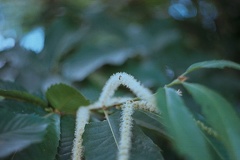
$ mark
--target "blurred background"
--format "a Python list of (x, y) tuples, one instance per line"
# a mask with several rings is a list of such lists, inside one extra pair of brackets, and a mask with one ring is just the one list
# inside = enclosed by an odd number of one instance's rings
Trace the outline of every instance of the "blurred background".
[[(236, 0), (143, 0), (124, 0), (120, 1), (114, 0), (31, 0), (0, 0), (0, 80), (18, 83), (31, 92), (41, 94), (52, 84), (62, 82), (75, 86), (89, 99), (93, 102), (97, 99), (102, 88), (109, 76), (116, 72), (123, 71), (131, 74), (154, 92), (159, 88), (169, 83), (186, 69), (191, 64), (201, 61), (219, 59), (225, 59), (240, 63), (240, 1)], [(239, 111), (240, 105), (240, 72), (232, 69), (222, 70), (201, 70), (190, 75), (189, 81), (203, 84), (220, 92), (233, 103)]]

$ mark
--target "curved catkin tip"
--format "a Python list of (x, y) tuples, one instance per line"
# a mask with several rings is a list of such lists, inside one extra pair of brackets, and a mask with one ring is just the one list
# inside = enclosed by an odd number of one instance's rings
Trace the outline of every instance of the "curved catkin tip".
[(152, 94), (152, 92), (148, 89), (144, 87), (132, 76), (124, 72), (118, 72), (120, 73), (113, 74), (106, 83), (103, 89), (99, 99), (99, 102), (105, 105), (114, 94), (117, 89), (120, 85), (122, 85), (128, 88), (139, 98), (147, 100)]
[(75, 138), (73, 142), (72, 156), (72, 160), (81, 160), (83, 152), (83, 148), (82, 143), (83, 142), (82, 135), (83, 135), (85, 126), (88, 122), (90, 117), (90, 113), (88, 108), (86, 107), (80, 107), (77, 112), (76, 119), (75, 137)]
[(130, 102), (126, 102), (123, 107), (122, 116), (121, 115), (120, 133), (119, 151), (118, 154), (118, 160), (128, 160), (130, 156), (131, 142), (132, 134), (132, 130), (133, 122), (132, 115), (134, 111), (134, 109), (131, 103)]

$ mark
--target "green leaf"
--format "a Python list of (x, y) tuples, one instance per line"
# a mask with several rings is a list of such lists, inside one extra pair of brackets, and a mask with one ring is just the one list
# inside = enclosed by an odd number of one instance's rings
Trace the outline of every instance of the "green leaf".
[(3, 96), (5, 98), (14, 99), (16, 100), (28, 102), (33, 104), (41, 106), (45, 108), (47, 108), (48, 107), (46, 102), (41, 99), (26, 92), (18, 91), (12, 91), (0, 90), (0, 96)]
[[(88, 160), (109, 160), (116, 159), (118, 150), (117, 145), (114, 139), (114, 136), (115, 136), (118, 144), (120, 137), (119, 132), (120, 116), (120, 112), (117, 112), (110, 116), (109, 117), (109, 123), (107, 120), (99, 122), (93, 122), (87, 125), (86, 126), (85, 131), (83, 135), (83, 144), (85, 148), (85, 159)], [(132, 148), (130, 152), (130, 159), (133, 160), (137, 159), (140, 160), (144, 160), (163, 159), (159, 148), (154, 144), (150, 138), (146, 136), (136, 124), (134, 124), (132, 134), (133, 132), (132, 141)], [(114, 134), (114, 135), (112, 133), (109, 124), (110, 122), (112, 130)]]
[(1, 101), (0, 102), (0, 113), (2, 109), (3, 110), (6, 110), (13, 113), (28, 114), (36, 114), (42, 116), (46, 115), (48, 112), (45, 111), (44, 108), (34, 105), (30, 103), (22, 102), (9, 99), (5, 99)]
[(229, 154), (230, 153), (226, 152), (226, 149), (223, 143), (221, 141), (220, 142), (218, 138), (208, 134), (209, 133), (205, 133), (205, 137), (207, 141), (213, 149), (213, 150), (215, 153), (215, 158), (212, 159), (216, 159), (229, 160), (230, 158)]
[(46, 129), (48, 125), (47, 121), (45, 119), (35, 115), (17, 114), (15, 114), (2, 110), (1, 109), (0, 116), (0, 157), (4, 157), (9, 155), (12, 153), (25, 148), (32, 144), (42, 141), (44, 136), (46, 133)]
[[(83, 135), (83, 145), (85, 148), (84, 152), (85, 158), (87, 160), (104, 160), (102, 159), (109, 160), (116, 159), (117, 145), (115, 142), (114, 138), (107, 121), (104, 121), (100, 122), (92, 122), (86, 125), (84, 134)], [(113, 123), (116, 121), (112, 121), (112, 116), (109, 116), (112, 127), (112, 129), (114, 133), (114, 135), (117, 139), (118, 142), (120, 137), (119, 133), (118, 126), (117, 126), (119, 122), (116, 122), (116, 124)], [(119, 118), (120, 117), (115, 115), (115, 119)]]
[(130, 48), (125, 48), (127, 47), (113, 49), (112, 47), (108, 47), (104, 48), (90, 45), (86, 46), (83, 46), (73, 54), (68, 59), (64, 61), (63, 68), (63, 73), (64, 75), (72, 80), (82, 80), (88, 76), (88, 75), (104, 65), (107, 64), (119, 65), (123, 63), (130, 57), (137, 54), (137, 52), (135, 52)]
[(240, 120), (237, 114), (233, 109), (233, 108), (230, 103), (217, 93), (201, 85), (197, 84), (184, 83), (184, 86), (190, 93), (193, 96), (194, 100), (202, 106), (203, 113), (206, 117), (207, 122), (216, 130), (218, 134), (220, 139), (222, 140), (229, 152), (232, 157), (232, 159), (240, 159), (240, 151), (239, 153), (240, 145), (240, 141), (239, 137), (240, 133)]
[(7, 81), (4, 81), (0, 80), (0, 90), (13, 90), (22, 91), (26, 91), (23, 87), (15, 83)]
[[(85, 33), (82, 28), (76, 27), (78, 28), (72, 27), (70, 23), (65, 21), (67, 19), (62, 19), (60, 18), (49, 25), (49, 26), (46, 30), (46, 44), (45, 44), (43, 52), (41, 54), (41, 58), (44, 58), (45, 65), (49, 68), (54, 67), (60, 60), (61, 62), (61, 58), (66, 59), (66, 57), (65, 57), (67, 53), (72, 52), (71, 50), (77, 46), (78, 46), (79, 42), (82, 38), (82, 34)], [(75, 35), (79, 35), (80, 36), (75, 36)]]
[(61, 129), (60, 140), (58, 149), (57, 160), (67, 160), (71, 159), (73, 143), (74, 138), (75, 124), (75, 117), (72, 115), (64, 115), (62, 116), (61, 117), (61, 121), (60, 125)]
[(155, 144), (153, 142), (149, 137), (144, 134), (140, 128), (136, 125), (133, 127), (132, 134), (133, 132), (132, 146), (130, 158), (130, 160), (137, 160), (135, 159), (142, 160), (151, 160), (155, 159), (162, 160), (165, 159), (162, 157), (160, 148)]
[(165, 128), (161, 122), (160, 123), (161, 117), (159, 115), (149, 112), (145, 112), (140, 110), (136, 110), (133, 115), (134, 120), (136, 123), (138, 125), (142, 127), (148, 128), (149, 129), (154, 130), (162, 134), (167, 135), (165, 131)]
[(179, 152), (180, 154), (186, 156), (188, 160), (188, 158), (196, 160), (200, 160), (205, 159), (203, 160), (211, 159), (211, 157), (207, 149), (207, 145), (203, 136), (200, 129), (197, 126), (191, 114), (188, 110), (180, 96), (176, 93), (176, 91), (170, 88), (163, 88), (158, 90), (157, 95), (157, 100), (160, 111), (161, 110), (162, 114), (162, 118), (166, 127), (166, 128), (170, 135), (176, 148)]
[(47, 103), (45, 101), (38, 97), (31, 94), (27, 93), (25, 89), (20, 86), (17, 85), (17, 84), (10, 82), (8, 82), (0, 81), (0, 96), (1, 96), (8, 99), (12, 99), (20, 101), (22, 101), (30, 103), (37, 105), (38, 105), (44, 108), (48, 107)]
[(89, 101), (80, 93), (75, 89), (65, 84), (54, 84), (56, 85), (52, 85), (48, 90), (47, 89), (46, 96), (49, 102), (54, 108), (59, 110), (60, 112), (69, 113), (75, 113), (77, 109), (81, 106), (85, 106), (89, 104)]
[(28, 93), (24, 88), (20, 86), (15, 83), (2, 81), (0, 79), (0, 96), (1, 96), (7, 99), (12, 99), (16, 100), (31, 103), (40, 106), (44, 108), (47, 108), (48, 106), (46, 102), (40, 98), (31, 94)]
[(240, 70), (240, 65), (234, 62), (229, 61), (225, 60), (213, 60), (209, 61), (199, 62), (191, 65), (182, 75), (183, 76), (193, 71), (204, 68), (217, 68), (221, 69), (226, 67), (233, 68), (239, 70)]
[(57, 153), (57, 148), (59, 143), (60, 137), (60, 116), (56, 114), (50, 114), (44, 117), (49, 123), (49, 124), (46, 130), (47, 132), (45, 136), (44, 137), (43, 141), (40, 142), (42, 143), (34, 144), (23, 150), (15, 153), (9, 157), (8, 158), (8, 159), (21, 160), (45, 160), (54, 160)]

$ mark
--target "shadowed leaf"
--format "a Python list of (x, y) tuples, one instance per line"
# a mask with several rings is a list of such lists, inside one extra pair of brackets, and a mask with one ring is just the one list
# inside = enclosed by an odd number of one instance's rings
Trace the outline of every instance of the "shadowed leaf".
[(75, 117), (71, 115), (65, 115), (61, 117), (61, 121), (60, 125), (61, 129), (60, 140), (58, 149), (57, 160), (67, 160), (71, 159), (73, 143), (74, 138), (75, 124)]

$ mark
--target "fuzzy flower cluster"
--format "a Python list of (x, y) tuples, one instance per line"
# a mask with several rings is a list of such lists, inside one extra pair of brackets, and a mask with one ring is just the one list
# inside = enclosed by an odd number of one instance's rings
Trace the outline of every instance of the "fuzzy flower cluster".
[[(134, 109), (140, 109), (147, 110), (151, 112), (155, 112), (158, 113), (156, 106), (155, 98), (150, 90), (142, 86), (134, 77), (123, 72), (115, 74), (111, 76), (104, 86), (101, 94), (98, 101), (86, 107), (80, 107), (77, 113), (76, 125), (75, 136), (74, 144), (72, 152), (73, 152), (72, 156), (73, 160), (79, 160), (83, 157), (82, 134), (83, 136), (85, 126), (88, 122), (90, 113), (88, 112), (93, 109), (97, 109), (106, 108), (111, 106), (120, 105), (122, 109), (120, 128), (120, 140), (119, 145), (118, 160), (125, 160), (129, 159), (131, 146), (132, 130), (133, 123), (132, 114), (134, 113)], [(139, 100), (135, 100), (130, 97), (112, 97), (120, 85), (123, 85), (135, 94)]]
[(133, 122), (132, 115), (134, 111), (134, 108), (133, 108), (131, 103), (129, 101), (125, 103), (122, 108), (123, 111), (122, 112), (121, 120), (120, 131), (120, 138), (119, 147), (118, 160), (125, 160), (129, 159), (129, 154), (131, 146), (132, 131), (131, 133)]
[(75, 160), (80, 160), (82, 158), (83, 150), (82, 142), (83, 142), (82, 136), (84, 132), (85, 125), (88, 123), (90, 115), (89, 110), (87, 107), (80, 107), (77, 112), (76, 119), (76, 123), (75, 138), (73, 144), (72, 155), (72, 159)]
[(138, 97), (144, 100), (147, 100), (152, 94), (150, 90), (146, 88), (143, 87), (133, 76), (129, 75), (126, 73), (117, 73), (113, 75), (112, 75), (108, 81), (107, 82), (103, 89), (99, 99), (99, 102), (103, 105), (111, 99), (115, 92), (118, 88), (121, 84), (122, 85), (128, 88)]
[(152, 93), (149, 89), (144, 87), (132, 76), (128, 74), (123, 72), (118, 72), (120, 73), (113, 74), (106, 83), (102, 91), (98, 101), (94, 103), (89, 106), (89, 109), (99, 109), (103, 107), (107, 107), (116, 105), (134, 99), (130, 97), (113, 97), (114, 94), (120, 85), (124, 86), (134, 93), (140, 100), (138, 101), (133, 102), (135, 108), (146, 110), (158, 113), (158, 108), (157, 110), (156, 105), (155, 98)]

